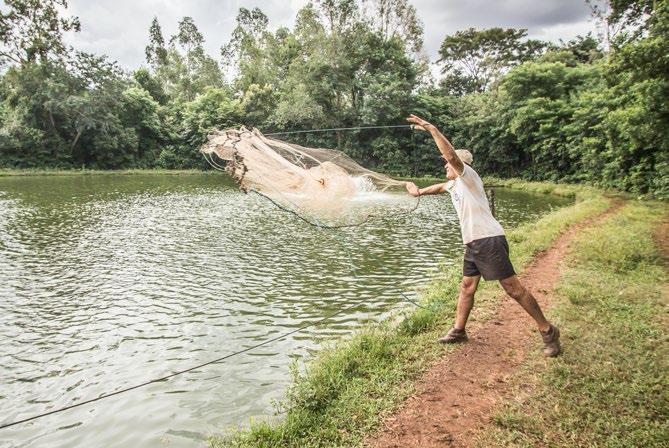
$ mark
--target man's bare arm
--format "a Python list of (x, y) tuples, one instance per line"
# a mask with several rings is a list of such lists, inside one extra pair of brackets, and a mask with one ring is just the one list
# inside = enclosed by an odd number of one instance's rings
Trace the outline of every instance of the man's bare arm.
[(418, 127), (415, 129), (422, 129), (430, 133), (434, 139), (445, 160), (454, 168), (457, 173), (463, 173), (464, 169), (464, 164), (457, 155), (454, 148), (447, 138), (434, 126), (425, 120), (415, 115), (411, 114), (406, 120)]
[(440, 194), (446, 192), (446, 183), (441, 183), (420, 189), (412, 182), (408, 182), (406, 185), (407, 190), (411, 195), (415, 197), (419, 196), (426, 195)]

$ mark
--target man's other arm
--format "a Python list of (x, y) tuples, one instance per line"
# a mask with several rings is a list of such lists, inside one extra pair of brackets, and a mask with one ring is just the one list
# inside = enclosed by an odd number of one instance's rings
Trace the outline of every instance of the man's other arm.
[(420, 189), (412, 182), (407, 182), (406, 187), (407, 191), (414, 197), (425, 195), (429, 195), (440, 194), (446, 192), (446, 183), (441, 183), (433, 185)]

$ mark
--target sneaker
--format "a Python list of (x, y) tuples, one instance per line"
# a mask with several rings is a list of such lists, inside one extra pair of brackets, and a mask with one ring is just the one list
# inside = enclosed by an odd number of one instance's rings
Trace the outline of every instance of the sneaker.
[(544, 347), (543, 352), (545, 356), (550, 357), (554, 357), (558, 355), (561, 351), (560, 340), (560, 333), (557, 327), (556, 327), (551, 324), (549, 329), (547, 333), (540, 332), (544, 343)]
[(447, 335), (443, 337), (438, 339), (438, 342), (448, 344), (455, 343), (459, 343), (468, 341), (468, 337), (465, 330), (461, 329), (451, 328), (447, 334)]

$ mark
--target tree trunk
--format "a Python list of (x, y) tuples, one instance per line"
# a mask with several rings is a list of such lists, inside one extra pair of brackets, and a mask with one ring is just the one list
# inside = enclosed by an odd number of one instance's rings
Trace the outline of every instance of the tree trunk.
[(70, 147), (70, 152), (72, 152), (83, 132), (83, 129), (78, 129), (77, 132), (77, 136), (76, 134), (75, 138)]

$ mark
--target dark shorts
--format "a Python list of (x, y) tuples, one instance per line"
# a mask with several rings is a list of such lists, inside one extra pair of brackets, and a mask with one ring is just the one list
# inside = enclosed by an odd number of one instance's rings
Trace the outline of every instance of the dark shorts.
[(509, 247), (506, 239), (504, 235), (496, 236), (479, 239), (466, 244), (464, 257), (463, 276), (475, 276), (482, 275), (485, 280), (500, 280), (516, 275), (509, 257)]

